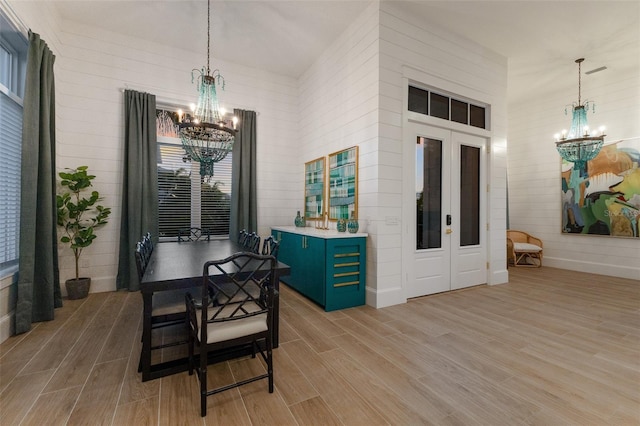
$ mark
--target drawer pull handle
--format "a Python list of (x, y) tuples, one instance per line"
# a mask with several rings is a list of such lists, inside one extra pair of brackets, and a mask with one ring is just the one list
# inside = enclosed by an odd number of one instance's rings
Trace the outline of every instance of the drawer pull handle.
[(350, 272), (340, 273), (334, 274), (334, 278), (349, 276), (359, 275), (361, 273), (358, 271), (354, 271), (356, 272)]
[(355, 256), (359, 256), (361, 254), (358, 252), (354, 252), (356, 253), (350, 253), (336, 254), (335, 253), (334, 258), (339, 258)]
[(334, 264), (334, 267), (338, 268), (339, 267), (357, 266), (361, 265), (360, 264), (360, 262), (352, 262), (350, 263), (346, 263)]
[(341, 287), (353, 285), (357, 285), (361, 282), (357, 281), (349, 281), (351, 282), (347, 282), (336, 284), (334, 284), (333, 288), (340, 287)]

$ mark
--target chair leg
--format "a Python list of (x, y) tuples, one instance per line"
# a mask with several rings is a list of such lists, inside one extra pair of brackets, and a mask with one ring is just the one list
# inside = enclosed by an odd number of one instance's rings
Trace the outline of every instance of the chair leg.
[(274, 387), (273, 361), (272, 356), (272, 338), (268, 337), (266, 342), (267, 360), (268, 384), (269, 393), (273, 393)]
[(201, 370), (199, 373), (200, 381), (200, 386), (201, 408), (201, 417), (205, 417), (207, 413), (207, 404), (206, 400), (207, 396), (207, 373), (206, 368)]

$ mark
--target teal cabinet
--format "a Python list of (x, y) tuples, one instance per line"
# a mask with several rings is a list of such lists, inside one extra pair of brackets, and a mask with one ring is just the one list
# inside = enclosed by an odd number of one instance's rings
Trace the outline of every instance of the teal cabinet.
[(365, 304), (366, 270), (366, 237), (324, 238), (320, 236), (313, 236), (273, 229), (272, 233), (273, 237), (280, 242), (279, 259), (291, 267), (291, 275), (282, 277), (280, 280), (325, 308), (326, 312)]

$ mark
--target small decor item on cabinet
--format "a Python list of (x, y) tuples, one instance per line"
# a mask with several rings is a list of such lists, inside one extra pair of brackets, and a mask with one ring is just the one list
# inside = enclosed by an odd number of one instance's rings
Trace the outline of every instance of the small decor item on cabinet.
[(300, 211), (298, 211), (294, 221), (295, 226), (298, 227), (304, 227), (306, 226), (306, 222), (305, 218), (301, 216)]
[(351, 212), (351, 217), (348, 221), (347, 224), (347, 228), (349, 233), (357, 233), (359, 228), (359, 224), (357, 218), (356, 220), (354, 212)]
[(341, 218), (337, 220), (336, 227), (338, 232), (345, 232), (347, 229), (347, 223), (346, 219), (342, 218)]

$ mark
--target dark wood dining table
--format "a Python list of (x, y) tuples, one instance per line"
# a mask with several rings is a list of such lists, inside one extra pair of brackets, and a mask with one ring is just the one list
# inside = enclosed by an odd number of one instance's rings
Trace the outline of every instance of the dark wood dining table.
[[(203, 267), (206, 261), (223, 259), (237, 252), (245, 251), (243, 246), (229, 240), (220, 240), (185, 242), (163, 242), (156, 244), (145, 272), (140, 284), (140, 289), (143, 299), (143, 336), (141, 360), (142, 380), (145, 381), (188, 370), (188, 362), (186, 358), (169, 361), (156, 364), (152, 364), (151, 355), (152, 306), (153, 294), (158, 292), (192, 288), (202, 284)], [(278, 348), (279, 312), (279, 298), (276, 292), (274, 303), (273, 346)], [(279, 277), (290, 274), (290, 269), (288, 265), (278, 262), (276, 270), (275, 290), (279, 291)]]

